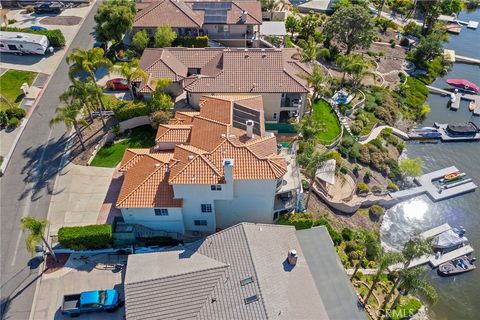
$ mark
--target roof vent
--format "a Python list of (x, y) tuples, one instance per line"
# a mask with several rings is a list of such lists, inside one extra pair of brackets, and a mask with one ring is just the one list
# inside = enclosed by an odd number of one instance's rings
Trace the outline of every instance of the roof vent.
[(189, 160), (193, 160), (194, 156), (193, 155), (189, 155), (188, 158)]
[(295, 266), (298, 258), (297, 253), (295, 249), (292, 249), (288, 251), (287, 261), (291, 266)]
[(155, 163), (155, 167), (157, 167), (157, 168), (161, 166), (161, 164), (157, 163)]
[(232, 134), (231, 135), (230, 133), (229, 138), (234, 139), (236, 138), (236, 135)]
[(254, 123), (252, 120), (247, 120), (246, 123), (246, 134), (248, 138), (252, 138), (253, 137), (253, 133)]

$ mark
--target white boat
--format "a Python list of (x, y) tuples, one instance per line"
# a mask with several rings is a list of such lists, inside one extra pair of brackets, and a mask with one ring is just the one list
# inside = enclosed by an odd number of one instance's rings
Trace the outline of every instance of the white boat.
[(49, 44), (48, 38), (44, 35), (16, 32), (0, 31), (0, 52), (3, 53), (26, 54), (36, 54), (43, 55), (47, 52), (53, 52), (53, 48)]

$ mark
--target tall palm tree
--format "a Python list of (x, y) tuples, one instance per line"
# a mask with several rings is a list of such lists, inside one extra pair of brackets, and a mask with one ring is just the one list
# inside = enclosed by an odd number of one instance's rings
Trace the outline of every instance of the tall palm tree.
[(319, 65), (315, 64), (312, 71), (309, 75), (305, 77), (309, 86), (313, 89), (312, 100), (313, 101), (315, 101), (318, 97), (318, 95), (322, 93), (325, 89), (326, 85), (326, 77), (324, 73)]
[[(317, 169), (323, 165), (326, 161), (332, 157), (331, 152), (327, 151), (320, 151), (316, 150), (314, 145), (305, 148), (304, 152), (303, 152), (298, 156), (298, 160), (299, 164), (303, 167), (305, 175), (310, 179), (309, 186), (312, 188), (316, 174)], [(311, 189), (310, 192), (308, 193), (305, 205), (305, 208), (308, 208), (309, 201), (311, 196)]]
[(53, 126), (58, 123), (63, 122), (69, 130), (73, 127), (79, 140), (83, 150), (86, 150), (80, 128), (81, 124), (87, 128), (88, 124), (84, 119), (79, 118), (79, 114), (82, 107), (82, 103), (79, 99), (75, 99), (70, 101), (63, 107), (58, 107), (54, 116), (50, 121), (50, 126)]
[[(63, 93), (60, 97), (60, 101), (66, 102), (77, 99), (81, 101), (83, 105), (83, 110), (88, 112), (91, 120), (93, 123), (93, 117), (91, 113), (93, 111), (101, 111), (101, 108), (99, 108), (98, 103), (101, 98), (103, 91), (102, 87), (90, 80), (84, 82), (76, 79), (74, 79), (72, 85), (69, 86), (66, 92)], [(104, 127), (105, 123), (102, 115), (101, 117)]]
[(414, 268), (401, 271), (400, 275), (401, 281), (398, 287), (399, 291), (390, 309), (392, 310), (395, 309), (400, 300), (403, 290), (403, 295), (407, 295), (411, 292), (423, 300), (431, 304), (435, 304), (438, 300), (438, 296), (436, 290), (423, 276), (427, 270), (423, 267), (416, 267)]
[(120, 73), (124, 76), (127, 81), (128, 85), (128, 87), (133, 99), (134, 95), (134, 94), (132, 86), (132, 81), (135, 80), (140, 80), (147, 81), (148, 79), (148, 75), (143, 69), (139, 67), (139, 63), (138, 59), (134, 59), (130, 62), (126, 62), (122, 63), (119, 69)]
[(94, 48), (86, 50), (80, 49), (76, 49), (66, 57), (67, 64), (71, 64), (70, 68), (69, 73), (70, 78), (73, 79), (83, 73), (86, 73), (95, 83), (96, 81), (95, 73), (99, 68), (106, 67), (109, 71), (112, 67), (112, 64), (110, 60), (104, 57), (104, 50), (101, 48)]
[(30, 232), (26, 238), (26, 245), (28, 250), (33, 253), (35, 252), (35, 247), (41, 240), (46, 247), (56, 262), (58, 261), (56, 256), (54, 252), (49, 244), (46, 240), (44, 236), (45, 229), (48, 223), (46, 220), (37, 219), (37, 218), (29, 216), (21, 218), (20, 222), (21, 230)]
[(375, 251), (375, 256), (376, 254), (377, 256), (381, 249), (378, 239), (371, 233), (370, 232), (362, 234), (362, 235), (358, 240), (363, 248), (362, 255), (357, 263), (353, 272), (350, 279), (352, 281), (355, 277), (355, 276), (362, 264), (362, 262), (367, 256), (368, 251)]
[(382, 248), (379, 253), (377, 268), (377, 271), (374, 278), (371, 286), (365, 298), (365, 302), (368, 303), (368, 300), (373, 292), (375, 288), (380, 280), (381, 275), (385, 272), (390, 265), (403, 261), (403, 257), (401, 253), (397, 252), (387, 252)]
[[(432, 248), (430, 242), (419, 237), (413, 237), (406, 242), (402, 251), (404, 262), (402, 270), (406, 270), (410, 264), (413, 260), (420, 257), (425, 254), (432, 253)], [(390, 291), (384, 301), (383, 305), (385, 306), (390, 301), (402, 278), (400, 274), (395, 281)]]
[(349, 54), (347, 55), (339, 56), (336, 61), (337, 66), (343, 71), (343, 74), (341, 82), (342, 86), (344, 83), (346, 74), (349, 74), (352, 79), (354, 89), (359, 85), (364, 76), (368, 73), (370, 73), (369, 69), (371, 65), (359, 54)]

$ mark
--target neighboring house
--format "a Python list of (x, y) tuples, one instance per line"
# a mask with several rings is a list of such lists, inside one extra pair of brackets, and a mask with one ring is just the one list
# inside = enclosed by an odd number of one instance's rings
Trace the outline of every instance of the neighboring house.
[(234, 98), (206, 97), (200, 101), (200, 111), (186, 110), (177, 112), (169, 124), (159, 126), (156, 139), (156, 146), (151, 149), (126, 149), (119, 171), (124, 173), (124, 181), (118, 197), (116, 206), (120, 208), (125, 223), (143, 225), (153, 229), (178, 233), (199, 232), (214, 233), (218, 228), (223, 229), (243, 221), (269, 223), (275, 222), (281, 212), (290, 212), (298, 206), (302, 189), (294, 155), (284, 152), (280, 155), (275, 136), (265, 134), (261, 95)]
[(166, 78), (172, 80), (171, 93), (177, 95), (186, 90), (188, 103), (197, 108), (200, 100), (205, 95), (247, 95), (256, 94), (262, 96), (264, 108), (265, 120), (272, 123), (287, 122), (292, 118), (298, 117), (303, 115), (309, 88), (305, 77), (311, 70), (309, 66), (299, 61), (297, 57), (298, 53), (296, 49), (229, 49), (207, 48), (202, 49), (182, 48), (166, 48), (162, 49), (146, 49), (141, 57), (140, 66), (149, 74), (149, 79), (138, 84), (138, 92), (148, 98), (154, 88), (155, 79)]
[(333, 244), (325, 226), (296, 231), (292, 226), (241, 223), (212, 235), (200, 241), (163, 251), (153, 253), (135, 254), (128, 257), (125, 280), (125, 315), (127, 320), (148, 319), (207, 319), (212, 320), (235, 319), (253, 320), (266, 319), (337, 320), (367, 320), (366, 315), (335, 251)]
[(207, 35), (209, 39), (225, 43), (225, 40), (233, 46), (241, 46), (245, 47), (253, 45), (253, 41), (259, 31), (259, 27), (262, 23), (261, 5), (260, 1), (254, 0), (227, 1), (199, 0), (145, 0), (141, 1), (137, 1), (137, 14), (134, 21), (133, 28), (134, 33), (145, 28), (150, 35), (153, 35), (156, 28), (162, 26), (170, 26), (180, 36), (187, 35), (192, 36)]

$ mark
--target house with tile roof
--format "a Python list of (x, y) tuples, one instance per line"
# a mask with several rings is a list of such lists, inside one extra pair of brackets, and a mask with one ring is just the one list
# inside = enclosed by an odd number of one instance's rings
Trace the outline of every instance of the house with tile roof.
[(206, 35), (212, 40), (220, 42), (226, 45), (246, 47), (252, 45), (262, 23), (262, 17), (260, 1), (254, 0), (231, 0), (227, 1), (201, 0), (137, 0), (137, 13), (133, 25), (133, 33), (145, 29), (152, 37), (156, 28), (162, 26), (170, 26), (180, 37), (185, 35), (192, 36)]
[(298, 60), (298, 53), (296, 49), (242, 49), (208, 48), (195, 49), (191, 48), (165, 48), (161, 49), (146, 49), (141, 57), (140, 65), (149, 75), (148, 80), (137, 84), (137, 92), (147, 98), (154, 91), (155, 81), (161, 78), (165, 78), (172, 81), (170, 92), (177, 95), (186, 92), (188, 104), (197, 108), (203, 96), (248, 96), (253, 94), (262, 96), (265, 121), (272, 123), (287, 122), (291, 119), (303, 115), (307, 97), (310, 89), (306, 80), (306, 75), (311, 71), (310, 67)]
[(123, 182), (116, 205), (121, 211), (125, 223), (143, 225), (153, 229), (182, 234), (189, 232), (199, 232), (212, 233), (219, 229), (226, 228), (243, 221), (269, 223), (275, 222), (281, 212), (289, 212), (296, 208), (303, 193), (294, 154), (284, 150), (280, 154), (275, 136), (265, 132), (262, 96), (252, 95), (236, 97), (204, 97), (199, 103), (199, 111), (189, 109), (177, 111), (174, 118), (167, 124), (159, 126), (156, 138), (156, 146), (151, 149), (127, 149), (118, 170), (124, 174)]
[(125, 315), (127, 320), (148, 319), (203, 319), (216, 320), (231, 319), (258, 320), (262, 319), (343, 320), (366, 320), (366, 315), (336, 253), (333, 243), (325, 227), (321, 226), (297, 231), (291, 226), (241, 223), (211, 235), (199, 241), (163, 251), (152, 253), (135, 254), (128, 257), (125, 280)]

